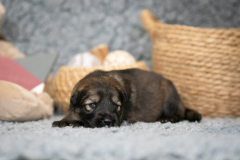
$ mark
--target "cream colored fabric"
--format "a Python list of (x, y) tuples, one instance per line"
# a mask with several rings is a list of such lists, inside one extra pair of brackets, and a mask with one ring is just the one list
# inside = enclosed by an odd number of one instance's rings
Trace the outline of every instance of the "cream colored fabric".
[(50, 96), (46, 93), (41, 94), (43, 95), (38, 95), (36, 96), (31, 92), (16, 84), (9, 82), (0, 80), (0, 120), (13, 121), (25, 121), (36, 120), (40, 119), (45, 118), (53, 114), (53, 101)]
[(99, 66), (101, 65), (101, 61), (94, 55), (88, 52), (84, 52), (86, 53), (80, 53), (76, 55), (69, 61), (68, 66), (71, 67), (88, 67)]
[(103, 65), (107, 66), (108, 65), (130, 65), (136, 63), (136, 61), (134, 57), (129, 53), (125, 51), (121, 50), (117, 50), (115, 51), (114, 51), (108, 54), (105, 59), (103, 63)]

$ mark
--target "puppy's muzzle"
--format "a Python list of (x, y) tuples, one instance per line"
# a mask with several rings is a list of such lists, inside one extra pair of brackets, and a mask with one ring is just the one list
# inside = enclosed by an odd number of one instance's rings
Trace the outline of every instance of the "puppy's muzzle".
[(101, 121), (103, 126), (107, 126), (110, 127), (115, 125), (115, 121), (111, 116), (107, 115), (104, 117), (103, 117)]

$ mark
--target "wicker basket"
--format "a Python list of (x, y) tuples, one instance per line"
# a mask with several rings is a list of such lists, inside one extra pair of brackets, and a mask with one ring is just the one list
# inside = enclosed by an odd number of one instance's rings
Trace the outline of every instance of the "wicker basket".
[(203, 116), (214, 117), (231, 117), (240, 116), (240, 30), (236, 29), (215, 29), (201, 28), (178, 25), (173, 25), (163, 24), (156, 19), (148, 10), (143, 10), (141, 14), (141, 18), (145, 28), (149, 33), (153, 42), (152, 54), (153, 70), (158, 73), (173, 81), (185, 105), (200, 112)]
[(71, 92), (76, 83), (85, 76), (91, 72), (95, 71), (96, 70), (103, 70), (107, 71), (114, 70), (119, 70), (123, 69), (136, 68), (147, 70), (149, 70), (144, 62), (135, 62), (137, 63), (130, 65), (114, 66), (110, 66), (90, 67), (85, 67), (87, 68), (79, 67), (75, 68), (64, 66), (60, 67), (60, 68), (55, 77), (53, 81), (53, 87), (54, 99), (56, 104), (62, 111), (66, 113), (67, 112), (69, 107), (70, 99)]

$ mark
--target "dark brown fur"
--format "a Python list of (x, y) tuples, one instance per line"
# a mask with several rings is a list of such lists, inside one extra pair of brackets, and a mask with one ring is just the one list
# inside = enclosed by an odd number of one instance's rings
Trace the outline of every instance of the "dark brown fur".
[[(186, 109), (179, 96), (176, 89), (171, 81), (156, 73), (137, 69), (127, 69), (129, 70), (111, 71), (107, 72), (101, 71), (96, 71), (91, 73), (77, 83), (72, 92), (72, 95), (70, 101), (70, 107), (68, 112), (62, 120), (53, 122), (52, 127), (64, 127), (70, 125), (74, 127), (79, 126), (90, 127), (119, 126), (124, 120), (130, 123), (134, 123), (138, 121), (149, 122), (154, 122), (159, 121), (163, 123), (169, 121), (174, 123), (185, 119), (191, 121), (201, 121), (201, 115), (194, 110)], [(94, 108), (88, 107), (90, 106), (94, 106)]]

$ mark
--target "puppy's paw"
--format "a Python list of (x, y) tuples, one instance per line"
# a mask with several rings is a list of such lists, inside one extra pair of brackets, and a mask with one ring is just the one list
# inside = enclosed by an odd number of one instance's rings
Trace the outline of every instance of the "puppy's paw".
[(52, 123), (52, 127), (60, 127), (60, 128), (64, 127), (69, 126), (70, 123), (66, 121), (56, 121)]
[(201, 114), (200, 114), (196, 112), (195, 112), (190, 120), (192, 122), (196, 122), (194, 121), (200, 122), (202, 118)]
[(186, 109), (185, 115), (186, 119), (190, 121), (191, 122), (196, 122), (194, 121), (200, 122), (202, 118), (201, 114), (200, 114), (196, 111), (190, 109)]
[(170, 116), (168, 117), (162, 117), (158, 120), (162, 123), (166, 123), (168, 122), (175, 123), (180, 121), (180, 119), (178, 117), (174, 116)]
[(70, 126), (72, 126), (73, 128), (82, 126), (84, 125), (80, 122), (76, 121), (72, 122), (71, 121)]

